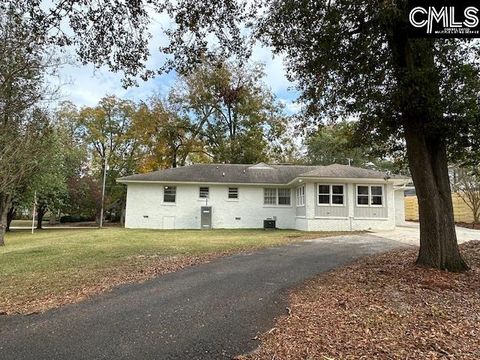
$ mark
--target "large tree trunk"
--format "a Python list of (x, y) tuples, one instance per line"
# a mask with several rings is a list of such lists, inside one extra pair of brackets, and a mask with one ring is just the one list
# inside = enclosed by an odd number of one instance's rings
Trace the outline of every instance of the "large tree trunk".
[(37, 226), (36, 228), (40, 230), (41, 229), (43, 228), (43, 218), (47, 211), (47, 207), (43, 205), (40, 205), (37, 210)]
[(4, 246), (5, 244), (5, 234), (7, 226), (7, 216), (11, 203), (11, 199), (10, 195), (6, 194), (1, 194), (0, 192), (0, 246)]
[(468, 266), (462, 258), (459, 251), (456, 236), (451, 193), (448, 171), (447, 149), (445, 138), (445, 122), (439, 87), (440, 77), (434, 58), (433, 41), (424, 39), (409, 39), (407, 28), (404, 22), (394, 23), (388, 38), (393, 57), (396, 78), (399, 91), (397, 100), (402, 117), (410, 169), (418, 197), (420, 228), (420, 247), (417, 263), (419, 265), (457, 272), (467, 270)]
[(16, 207), (12, 205), (8, 211), (7, 216), (7, 224), (6, 231), (10, 231), (10, 227), (13, 220), (15, 216), (16, 212)]
[(420, 232), (420, 249), (417, 261), (418, 265), (427, 266), (456, 272), (467, 270), (468, 266), (462, 258), (458, 249), (453, 212), (452, 198), (448, 174), (448, 165), (445, 145), (439, 138), (429, 138), (421, 127), (413, 124), (406, 124), (405, 129), (409, 164), (417, 195), (419, 208)]

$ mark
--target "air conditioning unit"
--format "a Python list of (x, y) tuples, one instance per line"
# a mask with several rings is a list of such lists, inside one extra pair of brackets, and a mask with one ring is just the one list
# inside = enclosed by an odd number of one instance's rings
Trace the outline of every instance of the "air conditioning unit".
[(266, 219), (263, 221), (263, 225), (264, 229), (276, 229), (276, 220), (272, 219)]

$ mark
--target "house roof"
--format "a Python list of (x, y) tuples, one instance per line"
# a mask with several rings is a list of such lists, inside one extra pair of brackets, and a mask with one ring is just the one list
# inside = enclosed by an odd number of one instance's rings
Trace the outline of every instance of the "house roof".
[[(118, 179), (119, 182), (181, 182), (204, 183), (260, 184), (287, 184), (297, 178), (349, 178), (356, 179), (360, 178), (367, 179), (384, 179), (386, 174), (383, 172), (336, 164), (325, 166), (281, 165), (269, 165), (264, 163), (260, 163), (255, 165), (247, 164), (198, 164), (156, 171), (148, 173), (128, 176)], [(392, 176), (392, 178), (403, 178), (407, 177)]]

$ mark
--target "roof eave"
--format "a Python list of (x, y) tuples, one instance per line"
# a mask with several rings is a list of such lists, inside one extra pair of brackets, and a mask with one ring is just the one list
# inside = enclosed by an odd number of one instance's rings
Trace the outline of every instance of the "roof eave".
[(253, 183), (231, 182), (223, 182), (201, 181), (186, 181), (164, 180), (135, 180), (121, 179), (117, 179), (117, 182), (127, 184), (131, 183), (148, 184), (187, 184), (193, 185), (191, 184), (214, 185), (227, 185), (250, 186), (261, 186), (259, 185), (268, 186), (284, 186), (287, 184), (281, 183)]
[(369, 182), (378, 183), (391, 183), (395, 185), (402, 185), (411, 182), (411, 178), (391, 178), (387, 179), (381, 178), (377, 178), (345, 177), (329, 177), (307, 176), (300, 176), (302, 177), (297, 177), (289, 182), (289, 183), (285, 185), (291, 185), (296, 182), (315, 181), (342, 182), (353, 183), (366, 182), (371, 183)]
[(379, 178), (358, 178), (326, 177), (297, 177), (287, 183), (256, 183), (236, 182), (192, 181), (159, 180), (150, 180), (128, 179), (122, 178), (115, 180), (119, 183), (130, 184), (128, 183), (151, 184), (199, 184), (224, 185), (259, 186), (291, 186), (297, 182), (300, 183), (307, 181), (341, 182), (352, 183), (360, 183), (364, 182), (369, 183), (390, 183), (396, 185), (402, 185), (410, 183), (412, 179), (406, 178), (391, 178), (386, 180)]

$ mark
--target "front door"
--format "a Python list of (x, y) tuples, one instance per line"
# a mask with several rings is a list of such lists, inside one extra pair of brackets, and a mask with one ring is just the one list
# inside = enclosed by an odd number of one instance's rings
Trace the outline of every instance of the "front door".
[(211, 229), (212, 227), (212, 207), (210, 206), (202, 206), (201, 209), (201, 229)]

